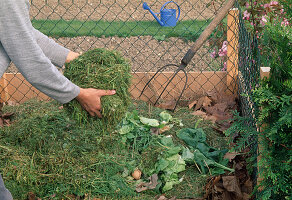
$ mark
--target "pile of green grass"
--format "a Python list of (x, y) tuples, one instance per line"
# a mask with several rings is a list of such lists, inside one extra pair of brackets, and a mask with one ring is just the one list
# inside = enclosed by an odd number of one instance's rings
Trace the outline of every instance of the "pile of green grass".
[(92, 88), (108, 90), (115, 89), (117, 94), (110, 96), (104, 96), (101, 98), (102, 106), (101, 112), (104, 117), (101, 119), (90, 117), (88, 113), (82, 109), (77, 100), (72, 101), (65, 105), (65, 107), (75, 120), (79, 122), (79, 124), (88, 124), (88, 122), (95, 125), (99, 131), (104, 132), (105, 128), (109, 130), (117, 125), (127, 110), (131, 100), (129, 90), (128, 92), (131, 82), (131, 73), (130, 75), (131, 68), (129, 63), (126, 59), (122, 57), (120, 53), (116, 51), (112, 51), (104, 49), (95, 49), (86, 52), (71, 62), (66, 65), (64, 75), (77, 85), (83, 88)]
[[(73, 120), (64, 109), (59, 109), (59, 105), (55, 102), (47, 102), (31, 101), (19, 106), (6, 107), (4, 112), (15, 112), (14, 125), (0, 129), (0, 171), (7, 187), (12, 193), (15, 199), (26, 199), (28, 192), (33, 192), (38, 197), (44, 199), (70, 199), (68, 195), (75, 195), (82, 199), (86, 193), (90, 198), (97, 197), (105, 199), (137, 199), (155, 199), (155, 196), (160, 195), (160, 191), (148, 191), (141, 193), (135, 193), (135, 181), (129, 180), (123, 176), (125, 169), (132, 170), (138, 167), (143, 173), (143, 178), (147, 179), (146, 175), (150, 174), (161, 151), (161, 145), (154, 142), (140, 153), (132, 151), (131, 147), (127, 146), (121, 142), (121, 135), (114, 133), (102, 135), (98, 135), (91, 125), (81, 126)], [(186, 179), (165, 194), (170, 197), (174, 196), (181, 198), (190, 197), (194, 198), (202, 195), (203, 188), (208, 177), (198, 172), (195, 167), (188, 167), (180, 176)], [(202, 122), (200, 124), (207, 134), (208, 143), (218, 148), (226, 148), (226, 140), (212, 129), (208, 123)], [(163, 110), (149, 106), (145, 103), (138, 102), (129, 106), (129, 111), (138, 110), (139, 115), (152, 118), (158, 118), (158, 114)], [(193, 127), (198, 118), (190, 114), (189, 109), (177, 109), (173, 116), (182, 120), (185, 127)], [(174, 127), (168, 134), (174, 135), (181, 127)]]

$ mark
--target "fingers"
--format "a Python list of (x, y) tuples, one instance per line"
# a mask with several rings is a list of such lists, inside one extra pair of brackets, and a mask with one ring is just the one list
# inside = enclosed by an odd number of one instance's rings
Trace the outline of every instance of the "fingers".
[(92, 111), (88, 109), (85, 108), (85, 109), (89, 114), (89, 115), (93, 117), (97, 116), (98, 118), (102, 118), (102, 114), (101, 114), (100, 110), (96, 110)]
[(116, 91), (114, 90), (100, 90), (98, 91), (100, 96), (107, 96), (116, 94)]
[(103, 96), (112, 95), (116, 94), (116, 91), (114, 90), (101, 90), (90, 88), (86, 89), (80, 88), (80, 92), (78, 96), (76, 98), (81, 105), (92, 117), (96, 116), (100, 118), (102, 118), (102, 115), (100, 111), (102, 107), (100, 98)]
[(98, 112), (97, 110), (96, 114), (98, 118), (102, 118), (102, 116), (99, 110)]

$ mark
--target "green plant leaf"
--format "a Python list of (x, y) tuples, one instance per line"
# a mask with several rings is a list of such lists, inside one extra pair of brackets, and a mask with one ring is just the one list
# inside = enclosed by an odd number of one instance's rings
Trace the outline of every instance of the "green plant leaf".
[(181, 129), (177, 135), (180, 139), (181, 139), (188, 145), (194, 148), (198, 148), (197, 147), (198, 142), (205, 142), (206, 140), (206, 136), (203, 130), (204, 129), (198, 128), (200, 129), (185, 128), (183, 129)]
[(161, 143), (166, 146), (169, 147), (171, 147), (176, 146), (174, 144), (171, 136), (165, 136), (167, 137), (162, 137), (161, 139)]
[(194, 160), (194, 155), (190, 150), (189, 148), (183, 148), (182, 156), (182, 160), (183, 159), (188, 162), (193, 162)]
[(156, 162), (156, 169), (157, 173), (161, 171), (162, 171), (168, 167), (169, 163), (169, 161), (165, 160), (167, 159), (161, 158), (158, 162), (157, 164)]
[(129, 125), (125, 125), (123, 126), (119, 129), (119, 133), (122, 135), (126, 134), (130, 132), (134, 129), (134, 127)]
[(164, 122), (166, 124), (170, 122), (171, 120), (172, 122), (173, 117), (166, 111), (164, 111), (159, 114), (159, 115), (163, 123)]
[(147, 125), (153, 127), (158, 127), (160, 125), (158, 120), (154, 119), (151, 119), (140, 116), (141, 117), (139, 117), (141, 122), (145, 125)]

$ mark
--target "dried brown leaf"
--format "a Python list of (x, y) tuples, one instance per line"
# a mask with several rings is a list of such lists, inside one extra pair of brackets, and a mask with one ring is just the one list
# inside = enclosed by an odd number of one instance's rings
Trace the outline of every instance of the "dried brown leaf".
[(168, 200), (168, 198), (167, 198), (163, 195), (162, 195), (156, 200)]
[(170, 130), (171, 128), (171, 127), (167, 125), (165, 126), (164, 127), (159, 129), (159, 133), (163, 133)]
[(225, 189), (229, 192), (231, 192), (235, 194), (238, 198), (242, 198), (243, 195), (242, 194), (239, 184), (238, 180), (236, 176), (224, 176), (222, 177), (223, 183), (223, 185)]
[(155, 189), (158, 184), (158, 175), (156, 174), (154, 174), (150, 177), (149, 178), (150, 182), (147, 183), (143, 182), (137, 185), (136, 187), (136, 191), (139, 192), (140, 192), (148, 190)]
[(150, 129), (151, 134), (154, 135), (159, 135), (160, 133), (159, 128), (153, 127)]
[(193, 115), (198, 116), (204, 117), (203, 118), (207, 116), (208, 115), (204, 112), (199, 110), (195, 111), (191, 114)]
[(32, 192), (28, 192), (27, 197), (28, 200), (36, 200), (37, 199), (36, 195)]
[(210, 105), (211, 105), (211, 100), (206, 96), (199, 98), (197, 101), (196, 105), (194, 109), (194, 111), (196, 111), (202, 108), (202, 107), (206, 107)]
[(251, 180), (249, 178), (242, 186), (241, 188), (242, 192), (247, 194), (251, 194), (253, 190), (253, 184)]
[(156, 106), (159, 108), (169, 110), (173, 110), (176, 104), (176, 101), (167, 101), (163, 102)]
[(191, 109), (195, 106), (193, 105), (196, 105), (198, 101), (196, 100), (194, 101), (193, 101), (188, 105), (189, 109)]
[(229, 159), (229, 163), (230, 162), (239, 154), (236, 152), (228, 152), (224, 155), (224, 159)]

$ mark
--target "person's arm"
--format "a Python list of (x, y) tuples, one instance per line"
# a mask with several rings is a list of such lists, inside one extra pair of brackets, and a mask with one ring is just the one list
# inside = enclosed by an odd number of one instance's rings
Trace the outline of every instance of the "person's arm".
[(0, 44), (0, 79), (8, 67), (11, 61), (3, 47), (1, 41)]
[(62, 46), (56, 42), (52, 39), (47, 36), (34, 28), (33, 27), (33, 31), (34, 37), (37, 43), (40, 47), (45, 55), (49, 58), (54, 65), (60, 68), (62, 68), (65, 63), (68, 63), (78, 57), (81, 54), (72, 51)]
[(78, 96), (80, 92), (80, 88), (71, 82), (58, 71), (57, 69), (45, 55), (34, 38), (32, 31), (33, 28), (30, 21), (29, 12), (26, 7), (25, 0), (11, 0), (7, 1), (0, 1), (0, 40), (8, 56), (27, 80), (35, 87), (47, 95), (62, 103), (66, 103)]
[(53, 40), (34, 28), (33, 27), (32, 31), (35, 39), (37, 43), (42, 50), (45, 55), (46, 55), (55, 66), (62, 68), (70, 51), (70, 50), (60, 45)]

